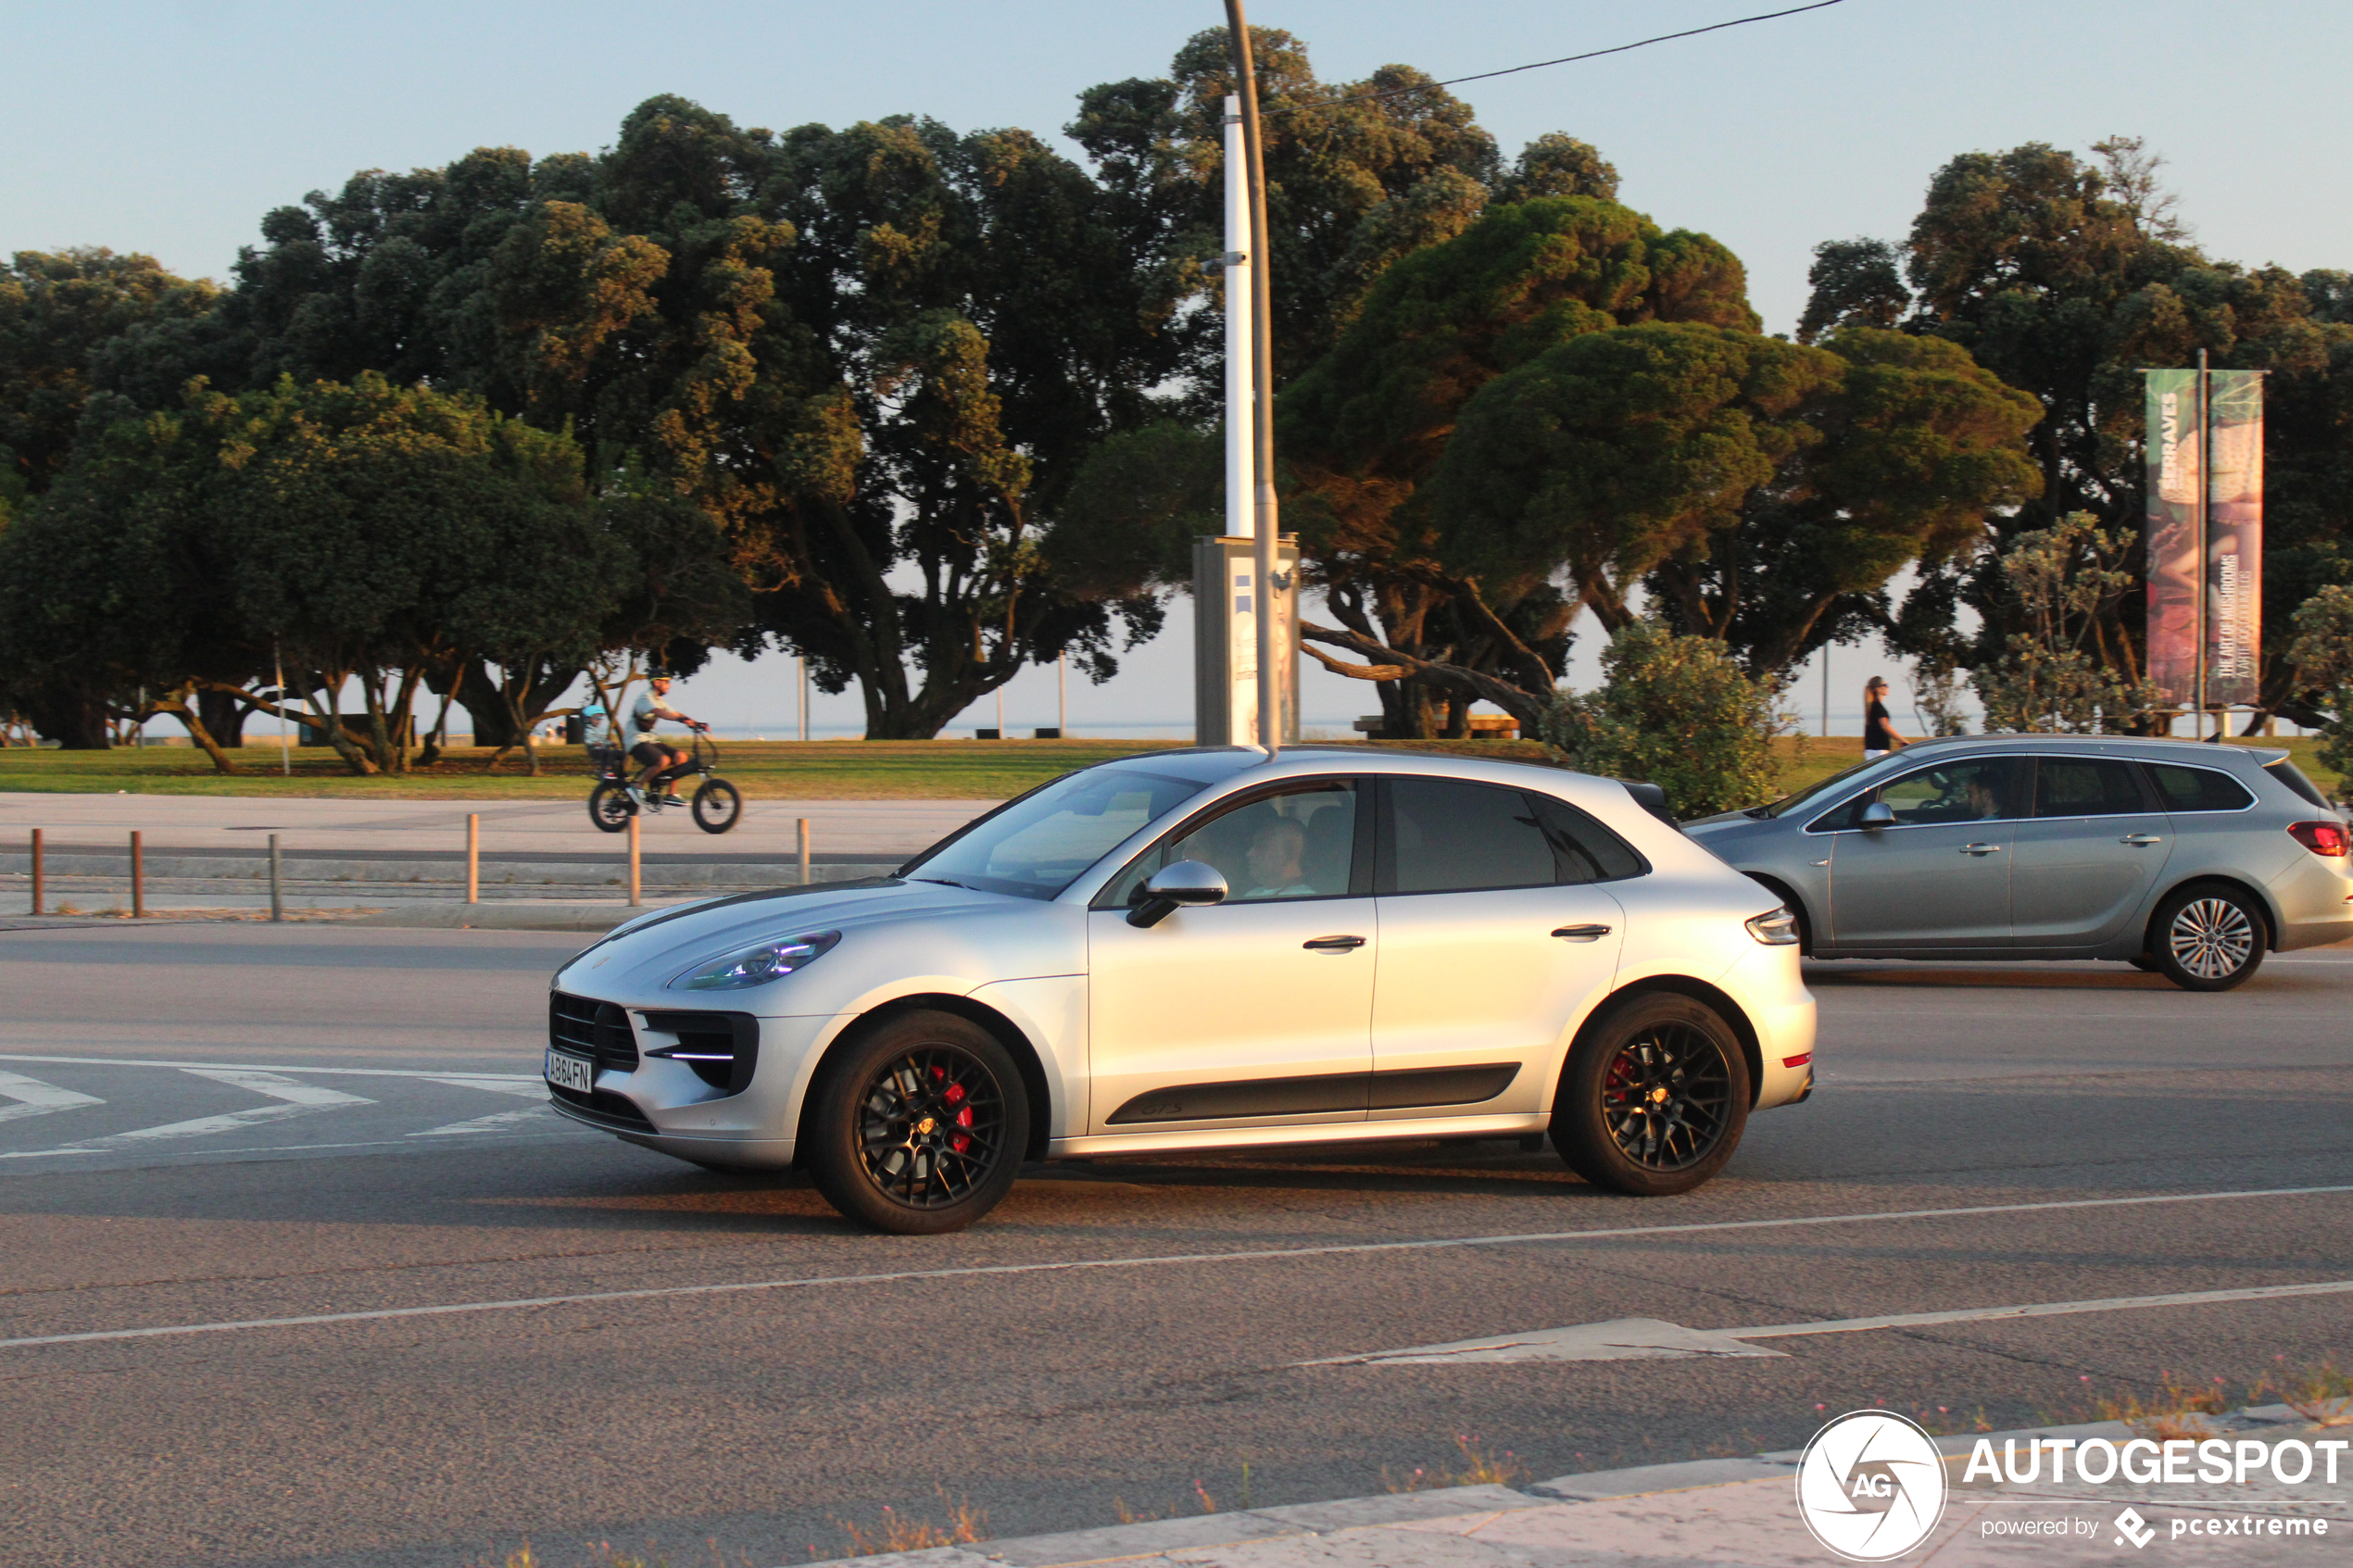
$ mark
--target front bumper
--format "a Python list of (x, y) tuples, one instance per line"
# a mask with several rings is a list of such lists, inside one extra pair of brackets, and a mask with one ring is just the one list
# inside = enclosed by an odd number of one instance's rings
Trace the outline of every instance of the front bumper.
[(657, 1053), (676, 1046), (678, 1036), (649, 1026), (648, 1012), (659, 1022), (681, 1010), (623, 1009), (633, 1049), (612, 1042), (600, 1051), (589, 1097), (551, 1089), (550, 1103), (569, 1119), (649, 1148), (701, 1163), (750, 1167), (788, 1166), (792, 1160), (799, 1107), (821, 1047), (842, 1022), (830, 1016), (757, 1018), (757, 1066), (742, 1088), (735, 1092), (709, 1081), (686, 1061)]

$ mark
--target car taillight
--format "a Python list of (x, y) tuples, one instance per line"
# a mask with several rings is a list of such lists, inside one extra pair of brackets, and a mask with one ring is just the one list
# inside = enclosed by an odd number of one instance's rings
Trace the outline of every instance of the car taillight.
[(1746, 929), (1758, 943), (1774, 946), (1796, 945), (1800, 939), (1796, 918), (1793, 912), (1784, 908), (1754, 917), (1744, 922)]
[(2344, 822), (2336, 821), (2315, 821), (2293, 823), (2285, 830), (2307, 848), (2317, 855), (2332, 858), (2345, 858), (2353, 845), (2353, 835)]

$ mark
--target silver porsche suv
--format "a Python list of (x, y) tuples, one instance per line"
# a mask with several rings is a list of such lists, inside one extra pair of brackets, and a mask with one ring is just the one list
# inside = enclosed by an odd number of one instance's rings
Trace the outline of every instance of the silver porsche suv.
[(1926, 741), (1864, 763), (1771, 804), (1684, 824), (1688, 834), (1775, 893), (1800, 920), (1803, 948), (1812, 957), (1935, 960), (2118, 960), (2163, 974), (2183, 988), (2216, 992), (2245, 982), (2270, 950), (2291, 950), (2353, 938), (2353, 869), (2346, 819), (2278, 748), (2104, 736), (1994, 735)]

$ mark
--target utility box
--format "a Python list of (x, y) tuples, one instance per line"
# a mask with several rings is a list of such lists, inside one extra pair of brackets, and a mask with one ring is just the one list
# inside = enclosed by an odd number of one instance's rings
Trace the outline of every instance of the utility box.
[(1277, 618), (1274, 646), (1279, 664), (1276, 685), (1281, 708), (1277, 733), (1286, 744), (1299, 740), (1299, 631), (1296, 607), (1299, 554), (1295, 535), (1278, 536), (1276, 571), (1284, 586), (1268, 595), (1256, 584), (1256, 541), (1247, 536), (1200, 536), (1194, 549), (1196, 745), (1257, 745), (1257, 616), (1268, 603)]

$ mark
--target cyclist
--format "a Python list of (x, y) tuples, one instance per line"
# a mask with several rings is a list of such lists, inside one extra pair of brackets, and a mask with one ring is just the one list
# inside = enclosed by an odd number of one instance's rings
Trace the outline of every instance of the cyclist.
[(632, 725), (640, 737), (629, 751), (631, 759), (645, 767), (638, 783), (649, 800), (663, 806), (683, 806), (686, 803), (671, 789), (673, 779), (691, 766), (692, 755), (688, 750), (667, 746), (651, 737), (657, 722), (664, 719), (681, 723), (699, 733), (709, 727), (668, 705), (666, 699), (673, 681), (666, 674), (654, 674), (648, 681), (648, 690), (638, 695), (631, 709)]

